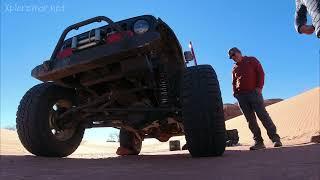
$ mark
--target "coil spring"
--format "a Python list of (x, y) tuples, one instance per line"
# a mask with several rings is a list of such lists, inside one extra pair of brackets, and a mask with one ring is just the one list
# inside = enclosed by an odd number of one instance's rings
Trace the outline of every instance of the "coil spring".
[(163, 106), (167, 105), (169, 103), (168, 90), (168, 81), (167, 77), (165, 73), (160, 73), (160, 86), (159, 84), (160, 90), (160, 105)]

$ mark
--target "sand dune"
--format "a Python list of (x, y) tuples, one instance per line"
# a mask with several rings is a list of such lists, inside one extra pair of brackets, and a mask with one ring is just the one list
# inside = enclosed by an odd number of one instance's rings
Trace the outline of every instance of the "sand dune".
[[(273, 120), (283, 141), (287, 145), (292, 145), (310, 142), (312, 136), (320, 134), (320, 92), (320, 88), (318, 87), (301, 94), (281, 102), (277, 103), (266, 108)], [(240, 144), (248, 144), (252, 143), (252, 135), (247, 125), (247, 123), (243, 115), (230, 120), (226, 122), (227, 129), (238, 129), (240, 138)], [(266, 132), (259, 120), (259, 125), (262, 131), (263, 137), (266, 141), (268, 138)]]

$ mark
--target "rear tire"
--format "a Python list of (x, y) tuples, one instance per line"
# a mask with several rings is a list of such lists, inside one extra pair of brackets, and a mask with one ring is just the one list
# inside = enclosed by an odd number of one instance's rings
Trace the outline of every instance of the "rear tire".
[(199, 66), (188, 67), (184, 73), (182, 95), (182, 111), (185, 135), (189, 152), (193, 157), (197, 157), (220, 156), (224, 153), (226, 145), (226, 141), (225, 137), (226, 133), (222, 99), (218, 80), (215, 72), (210, 65), (197, 65)]
[[(53, 123), (58, 114), (74, 105), (74, 90), (58, 86), (52, 83), (43, 83), (35, 86), (28, 91), (23, 97), (18, 108), (16, 119), (17, 132), (20, 140), (24, 147), (31, 153), (38, 156), (59, 157), (64, 157), (69, 155), (75, 151), (81, 142), (84, 132), (84, 128), (78, 125), (76, 127), (70, 128), (60, 129)], [(62, 119), (70, 123), (72, 119)]]

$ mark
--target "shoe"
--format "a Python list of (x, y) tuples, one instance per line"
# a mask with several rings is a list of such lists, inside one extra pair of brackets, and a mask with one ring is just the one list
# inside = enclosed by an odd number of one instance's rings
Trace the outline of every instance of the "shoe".
[(266, 147), (263, 142), (257, 142), (252, 146), (251, 145), (250, 150), (259, 150), (267, 148)]
[(282, 145), (281, 141), (278, 141), (274, 142), (274, 147), (282, 147)]
[(120, 156), (134, 155), (137, 154), (133, 151), (124, 147), (120, 147), (122, 146), (118, 147), (117, 152), (116, 150), (116, 154)]

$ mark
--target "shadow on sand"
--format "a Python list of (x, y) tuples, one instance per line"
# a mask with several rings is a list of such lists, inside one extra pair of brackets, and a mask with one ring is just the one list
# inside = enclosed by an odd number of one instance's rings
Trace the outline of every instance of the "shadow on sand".
[(212, 177), (222, 177), (220, 179), (236, 179), (245, 177), (252, 179), (286, 179), (292, 177), (292, 179), (320, 179), (320, 145), (315, 144), (303, 146), (276, 148), (257, 151), (249, 151), (227, 150), (223, 157), (193, 158), (188, 154), (158, 155), (145, 155), (121, 157), (111, 157), (94, 159), (86, 158), (48, 158), (32, 156), (19, 156), (5, 155), (1, 156), (1, 179), (62, 179), (67, 178), (68, 180), (75, 179), (128, 179), (132, 180), (137, 179), (174, 179), (179, 178), (195, 180), (195, 178), (206, 179), (216, 179)]

